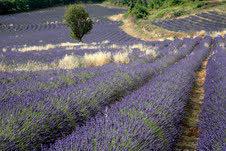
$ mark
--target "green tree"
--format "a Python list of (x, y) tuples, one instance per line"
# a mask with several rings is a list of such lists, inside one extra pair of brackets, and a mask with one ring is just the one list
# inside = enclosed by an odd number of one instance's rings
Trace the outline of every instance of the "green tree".
[(83, 6), (76, 4), (72, 4), (74, 5), (69, 5), (65, 13), (64, 19), (65, 19), (66, 24), (71, 30), (71, 37), (78, 40), (78, 41), (82, 41), (83, 36), (91, 31), (91, 30), (93, 26), (93, 22), (89, 16), (89, 15), (86, 11)]

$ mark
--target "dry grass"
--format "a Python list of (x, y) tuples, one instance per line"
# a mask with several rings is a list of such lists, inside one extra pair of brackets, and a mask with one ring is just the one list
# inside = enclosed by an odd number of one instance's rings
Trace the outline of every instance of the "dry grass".
[(0, 63), (0, 71), (10, 71), (8, 72), (15, 71), (34, 71), (58, 69), (71, 69), (81, 67), (86, 67), (101, 66), (109, 63), (115, 61), (113, 62), (119, 63), (126, 64), (130, 62), (129, 54), (131, 51), (127, 48), (123, 48), (122, 51), (112, 55), (111, 52), (107, 52), (99, 51), (95, 53), (87, 54), (83, 56), (69, 55), (65, 55), (62, 59), (56, 60), (51, 63), (43, 63), (39, 62), (29, 61), (27, 63), (19, 64), (15, 64), (7, 65), (3, 63)]
[(79, 49), (100, 49), (101, 47), (101, 45), (84, 45), (79, 47), (81, 48)]
[(7, 71), (7, 66), (3, 64), (0, 64), (0, 71), (4, 71), (3, 72)]
[(109, 20), (114, 21), (121, 21), (121, 20), (126, 18), (122, 17), (125, 15), (123, 14), (115, 14), (117, 15), (109, 16), (108, 18)]
[(17, 50), (21, 52), (36, 51), (43, 51), (52, 49), (56, 48), (56, 45), (50, 44), (46, 44), (48, 45), (40, 46), (34, 46), (26, 47), (18, 48)]
[(144, 51), (145, 52), (148, 48), (148, 47), (143, 45), (142, 43), (137, 43), (139, 44), (135, 44), (129, 47), (132, 49), (139, 49), (140, 51)]
[(130, 62), (129, 53), (127, 52), (119, 52), (117, 53), (113, 56), (113, 58), (114, 62), (118, 63), (127, 64)]
[(196, 36), (203, 37), (208, 34), (207, 33), (205, 30), (201, 30), (200, 32), (197, 32)]
[[(39, 46), (30, 46), (24, 45), (23, 47), (17, 48), (11, 48), (14, 51), (28, 52), (31, 51), (41, 51), (53, 49), (58, 48), (60, 47), (66, 49), (64, 50), (83, 49), (87, 49), (102, 50), (106, 49), (107, 50), (111, 49), (122, 50), (119, 52), (114, 54), (110, 52), (100, 51), (93, 53), (83, 55), (85, 56), (70, 55), (66, 55), (62, 58), (57, 60), (55, 60), (51, 63), (43, 63), (39, 62), (29, 61), (26, 63), (18, 64), (14, 63), (9, 65), (8, 64), (0, 63), (0, 71), (34, 71), (58, 69), (71, 69), (80, 67), (101, 66), (108, 63), (113, 62), (124, 64), (128, 64), (131, 60), (132, 61), (129, 54), (133, 52), (133, 49), (138, 49), (146, 54), (147, 55), (152, 57), (150, 58), (155, 58), (158, 54), (154, 47), (146, 46), (143, 44), (135, 44), (131, 46), (125, 46), (121, 45), (113, 44), (112, 45), (108, 40), (97, 43), (86, 44), (84, 43), (61, 43), (53, 45), (54, 44), (50, 44)], [(9, 50), (10, 48), (4, 48), (2, 49), (5, 53), (5, 51)]]
[(75, 43), (65, 42), (67, 43), (61, 43), (57, 45), (60, 47), (74, 47), (84, 45), (83, 43)]
[(0, 71), (6, 72), (7, 70), (7, 72), (20, 71), (37, 71), (46, 70), (55, 69), (57, 68), (57, 64), (54, 62), (50, 64), (46, 64), (39, 62), (30, 61), (24, 64), (18, 64), (8, 65), (1, 63), (0, 64)]
[(108, 48), (117, 49), (122, 48), (124, 47), (116, 44), (112, 44), (108, 46), (110, 47)]
[(60, 60), (58, 66), (58, 68), (65, 69), (71, 69), (76, 68), (80, 66), (80, 58), (76, 56), (72, 55), (65, 55), (65, 57)]
[(83, 58), (83, 62), (85, 66), (101, 66), (110, 62), (111, 62), (111, 53), (109, 52), (100, 52), (102, 51), (92, 54), (85, 54)]
[(222, 31), (211, 32), (210, 34), (212, 37), (216, 37), (220, 35), (222, 36), (226, 35), (226, 29)]
[[(41, 45), (37, 46), (39, 45), (30, 46), (24, 45), (23, 47), (15, 48), (15, 47), (10, 49), (13, 51), (27, 52), (32, 51), (45, 51), (58, 48), (65, 48), (67, 50), (72, 50), (79, 47), (82, 49), (95, 49), (100, 48), (101, 45), (96, 43), (89, 44), (83, 43), (75, 43), (65, 42), (67, 43), (51, 44)], [(9, 50), (6, 48), (1, 49), (4, 51)], [(106, 44), (107, 42), (105, 41), (102, 45)]]
[(146, 55), (147, 55), (151, 57), (153, 59), (157, 58), (158, 54), (156, 50), (152, 49), (148, 49), (147, 51), (146, 49)]
[(133, 18), (126, 18), (125, 19), (124, 14), (116, 14), (118, 15), (109, 16), (108, 19), (112, 21), (119, 21), (123, 22), (123, 25), (121, 27), (122, 30), (129, 35), (146, 41), (151, 40), (149, 39), (138, 31), (137, 30), (136, 28), (137, 26), (135, 23)]
[[(38, 45), (30, 46), (24, 45), (21, 47), (17, 48), (15, 47), (11, 48), (11, 52), (12, 51), (26, 52), (33, 51), (46, 51), (58, 48), (63, 48), (67, 50), (72, 50), (77, 48), (84, 49), (94, 49), (109, 48), (113, 48), (115, 49), (123, 47), (123, 46), (116, 45), (114, 44), (109, 44), (111, 43), (107, 40), (97, 43), (93, 43), (89, 44), (85, 43), (70, 43), (70, 42), (55, 44)], [(10, 48), (2, 48), (2, 52), (3, 50), (4, 52), (10, 49)]]

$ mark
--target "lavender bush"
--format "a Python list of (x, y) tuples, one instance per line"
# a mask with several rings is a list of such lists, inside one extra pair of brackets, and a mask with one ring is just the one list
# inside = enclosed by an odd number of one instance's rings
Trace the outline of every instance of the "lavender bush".
[(226, 125), (226, 112), (224, 107), (226, 102), (226, 51), (224, 50), (223, 41), (222, 37), (217, 37), (215, 40), (215, 45), (213, 53), (208, 62), (207, 69), (207, 75), (205, 85), (205, 95), (204, 102), (202, 107), (199, 125), (200, 131), (200, 135), (198, 143), (198, 150), (211, 150), (222, 151), (226, 149), (225, 139), (226, 137), (225, 133)]

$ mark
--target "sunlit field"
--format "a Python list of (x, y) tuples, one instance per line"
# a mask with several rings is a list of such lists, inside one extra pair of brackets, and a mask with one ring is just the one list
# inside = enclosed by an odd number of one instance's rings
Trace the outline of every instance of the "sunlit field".
[[(0, 151), (118, 151), (221, 151), (225, 151), (226, 109), (225, 111), (226, 95), (226, 12), (220, 14), (213, 11), (196, 15), (201, 18), (193, 16), (171, 20), (159, 20), (153, 23), (157, 30), (167, 31), (171, 36), (156, 37), (143, 40), (133, 34), (134, 30), (130, 28), (132, 24), (122, 24), (128, 21), (123, 16), (128, 8), (109, 7), (96, 4), (84, 4), (85, 8), (94, 23), (93, 28), (80, 42), (70, 37), (70, 31), (62, 19), (67, 6), (59, 6), (26, 12), (0, 15)], [(171, 35), (179, 30), (181, 36)]]

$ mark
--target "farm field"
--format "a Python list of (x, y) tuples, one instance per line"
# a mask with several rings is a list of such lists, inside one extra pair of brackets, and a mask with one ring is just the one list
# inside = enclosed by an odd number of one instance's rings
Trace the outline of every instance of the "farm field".
[(204, 12), (196, 15), (192, 15), (187, 17), (175, 19), (161, 21), (157, 21), (153, 24), (157, 24), (155, 25), (160, 26), (169, 30), (176, 31), (183, 31), (188, 32), (195, 31), (199, 31), (203, 30), (208, 32), (215, 31), (221, 31), (225, 29), (226, 27), (226, 16), (225, 14), (221, 14), (213, 11), (208, 11), (210, 12)]
[[(226, 147), (225, 141), (226, 115), (225, 105), (226, 101), (226, 35), (218, 35), (214, 36), (206, 35), (191, 37), (162, 39), (149, 41), (145, 41), (128, 35), (121, 27), (122, 22), (109, 20), (110, 16), (125, 13), (126, 9), (114, 7), (110, 8), (95, 4), (85, 4), (85, 8), (94, 22), (93, 30), (83, 38), (83, 42), (78, 42), (70, 37), (69, 30), (63, 22), (63, 16), (67, 6), (61, 6), (14, 14), (0, 16), (0, 150), (5, 151), (109, 151), (178, 151), (182, 150), (195, 151), (224, 151)], [(213, 12), (209, 12), (193, 16), (171, 20), (160, 20), (153, 23), (168, 30), (188, 32), (193, 31), (223, 31), (226, 27), (226, 15)]]

